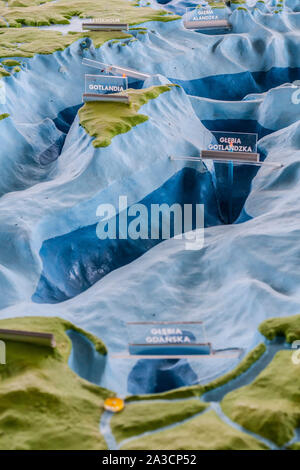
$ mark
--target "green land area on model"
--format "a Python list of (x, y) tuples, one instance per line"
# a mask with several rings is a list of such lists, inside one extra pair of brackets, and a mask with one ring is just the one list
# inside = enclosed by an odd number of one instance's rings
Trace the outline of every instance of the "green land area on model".
[[(282, 350), (277, 353), (272, 361), (251, 384), (232, 392), (225, 396), (222, 405), (223, 411), (232, 419), (251, 431), (268, 438), (281, 447), (293, 438), (295, 429), (300, 428), (300, 365), (295, 364), (292, 358), (294, 351)], [(291, 317), (276, 318), (265, 321), (260, 327), (261, 333), (271, 340), (278, 336), (284, 336), (289, 344), (300, 339), (300, 315)]]
[(84, 332), (67, 321), (58, 318), (36, 317), (26, 317), (4, 320), (0, 320), (0, 328), (24, 330), (39, 332), (53, 333), (57, 344), (55, 349), (39, 345), (12, 341), (6, 341), (6, 365), (0, 365), (0, 446), (1, 450), (12, 450), (95, 449), (107, 449), (106, 443), (99, 431), (99, 423), (103, 407), (103, 400), (113, 393), (92, 384), (82, 379), (71, 370), (68, 365), (68, 360), (71, 350), (71, 342), (65, 331), (72, 329), (86, 336), (94, 345), (98, 352), (105, 353), (106, 349), (103, 343), (92, 335)]
[[(279, 447), (299, 449), (300, 443), (288, 444), (300, 424), (300, 383), (299, 366), (292, 361), (293, 350), (280, 350), (271, 362), (250, 384), (226, 394), (220, 404), (221, 410), (232, 422), (243, 426), (240, 430), (221, 419), (208, 402), (201, 401), (201, 395), (233, 380), (244, 373), (263, 356), (267, 346), (261, 343), (241, 361), (234, 370), (208, 384), (182, 388), (162, 394), (127, 397), (125, 409), (111, 419), (111, 429), (122, 449), (268, 449), (258, 436), (266, 437)], [(106, 443), (99, 430), (99, 425), (104, 399), (114, 393), (81, 379), (68, 367), (68, 360), (71, 350), (71, 342), (66, 332), (71, 329), (77, 330), (91, 341), (98, 352), (105, 354), (107, 349), (100, 339), (59, 318), (27, 317), (0, 321), (0, 328), (6, 328), (54, 333), (57, 345), (56, 349), (13, 341), (7, 341), (7, 364), (0, 367), (0, 448), (5, 449), (106, 449)], [(269, 339), (284, 335), (288, 343), (300, 339), (300, 315), (291, 317), (266, 320), (259, 329)], [(248, 434), (248, 430), (256, 435)]]
[(119, 17), (131, 26), (151, 21), (170, 21), (180, 18), (164, 10), (155, 10), (148, 7), (137, 7), (135, 2), (127, 0), (85, 0), (75, 0), (71, 2), (67, 0), (61, 0), (57, 2), (30, 0), (14, 0), (8, 2), (7, 7), (4, 1), (0, 1), (0, 57), (31, 57), (37, 54), (50, 54), (56, 51), (63, 50), (78, 39), (88, 37), (92, 39), (95, 47), (99, 47), (109, 40), (131, 38), (132, 34), (116, 31), (70, 32), (64, 35), (60, 31), (38, 29), (38, 26), (48, 26), (52, 24), (68, 24), (73, 17), (109, 19), (113, 16)]

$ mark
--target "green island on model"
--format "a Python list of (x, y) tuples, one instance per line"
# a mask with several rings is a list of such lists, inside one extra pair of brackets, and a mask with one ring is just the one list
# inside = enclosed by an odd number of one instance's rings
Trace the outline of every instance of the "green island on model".
[(162, 85), (160, 86), (153, 86), (147, 89), (139, 89), (137, 90), (129, 89), (128, 94), (130, 98), (130, 105), (118, 102), (91, 102), (85, 103), (78, 113), (80, 122), (82, 126), (91, 137), (96, 137), (93, 141), (94, 147), (105, 147), (111, 145), (111, 139), (115, 136), (124, 133), (129, 132), (133, 127), (145, 122), (149, 119), (146, 115), (138, 113), (139, 109), (150, 100), (157, 98), (161, 94), (171, 90), (173, 85), (169, 86)]

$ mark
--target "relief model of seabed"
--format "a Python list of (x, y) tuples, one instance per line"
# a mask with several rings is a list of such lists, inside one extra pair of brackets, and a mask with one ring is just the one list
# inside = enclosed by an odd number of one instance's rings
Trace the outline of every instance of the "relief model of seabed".
[[(60, 0), (44, 2), (30, 0), (15, 7), (14, 2), (0, 2), (0, 442), (0, 449), (251, 449), (300, 449), (300, 271), (299, 267), (300, 199), (300, 0), (248, 0), (188, 2), (181, 0)], [(166, 212), (156, 213), (161, 204)]]

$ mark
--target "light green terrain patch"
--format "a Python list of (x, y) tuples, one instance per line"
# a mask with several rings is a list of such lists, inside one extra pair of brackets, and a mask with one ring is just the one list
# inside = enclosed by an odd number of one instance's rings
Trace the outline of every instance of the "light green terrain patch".
[(210, 7), (213, 9), (221, 9), (226, 8), (226, 5), (221, 1), (219, 2), (209, 2)]
[(283, 445), (293, 438), (295, 429), (300, 427), (300, 365), (295, 365), (292, 361), (292, 352), (284, 350), (277, 353), (272, 361), (251, 384), (233, 391), (225, 396), (222, 402), (222, 409), (231, 419), (237, 422), (247, 429), (265, 437), (273, 441), (279, 446)]
[[(282, 446), (293, 438), (294, 430), (300, 426), (300, 366), (293, 363), (292, 358), (293, 351), (279, 351), (266, 369), (249, 385), (234, 391), (225, 396), (222, 403), (222, 408), (226, 414), (246, 428), (270, 439), (278, 445)], [(300, 315), (287, 317), (268, 319), (260, 325), (259, 330), (267, 339), (272, 340), (277, 336), (284, 336), (289, 343), (300, 339)]]
[(133, 401), (142, 400), (165, 399), (170, 399), (185, 398), (195, 396), (200, 396), (205, 393), (226, 384), (248, 370), (264, 353), (266, 351), (266, 347), (262, 342), (248, 354), (246, 356), (233, 370), (209, 383), (205, 385), (197, 385), (184, 387), (158, 394), (141, 395), (131, 396), (126, 399), (128, 402)]
[[(56, 349), (31, 344), (12, 341), (6, 341), (6, 365), (0, 365), (0, 448), (4, 450), (31, 449), (35, 450), (106, 449), (106, 443), (99, 431), (99, 422), (103, 407), (103, 400), (112, 393), (80, 378), (68, 367), (68, 360), (71, 349), (71, 341), (66, 334), (67, 330), (72, 329), (83, 332), (69, 322), (58, 318), (36, 317), (6, 319), (0, 321), (0, 328), (6, 328), (54, 333), (57, 345)], [(103, 342), (88, 333), (87, 338), (93, 341), (98, 350), (105, 350)]]
[(121, 447), (122, 450), (267, 450), (267, 447), (254, 438), (232, 428), (223, 422), (214, 411), (209, 411), (205, 413), (171, 429), (162, 431), (157, 433), (136, 439), (128, 443)]
[(7, 59), (3, 61), (2, 60), (1, 64), (8, 67), (20, 66), (21, 65), (19, 61), (11, 59)]
[[(233, 421), (237, 422), (244, 428), (268, 439), (280, 447), (287, 445), (294, 438), (295, 430), (300, 427), (300, 365), (296, 365), (292, 360), (293, 350), (282, 350), (277, 353), (272, 361), (258, 376), (251, 384), (237, 389), (227, 394), (221, 402), (222, 410)], [(221, 426), (216, 420), (220, 421), (211, 411), (180, 425), (172, 429), (158, 432), (150, 436), (137, 438), (133, 441), (124, 445), (123, 449), (232, 449), (255, 448), (247, 441), (250, 437), (246, 433), (240, 432), (240, 438), (246, 440), (246, 444), (238, 439), (233, 441), (227, 434), (228, 425), (223, 422)], [(234, 370), (212, 382), (206, 385), (193, 386), (167, 392), (163, 394), (128, 397), (127, 402), (132, 400), (165, 399), (177, 398), (196, 394), (200, 395), (229, 382), (244, 372), (263, 355), (267, 347), (262, 343), (255, 348)], [(272, 339), (279, 335), (284, 335), (289, 342), (300, 340), (300, 315), (297, 316), (271, 319), (261, 324), (260, 330), (267, 338)], [(294, 443), (288, 447), (295, 450), (300, 450), (300, 443)], [(203, 423), (202, 427), (190, 427), (192, 423), (199, 422)], [(259, 448), (265, 448), (264, 444), (258, 443)]]
[(9, 115), (8, 113), (2, 113), (4, 114), (0, 114), (0, 121), (10, 116)]
[(97, 18), (111, 17), (113, 11), (120, 9), (122, 17), (130, 24), (137, 24), (148, 21), (171, 21), (180, 17), (173, 15), (169, 15), (165, 10), (154, 10), (150, 8), (134, 8), (131, 2), (127, 0), (110, 0), (109, 4), (106, 0), (93, 1), (89, 0), (61, 0), (56, 3), (50, 2), (39, 5), (35, 2), (29, 2), (29, 6), (21, 8), (6, 8), (0, 4), (0, 16), (5, 17), (11, 28), (7, 28), (4, 21), (0, 22), (0, 57), (32, 57), (36, 54), (50, 54), (54, 52), (63, 50), (79, 39), (87, 37), (92, 39), (95, 47), (98, 48), (106, 42), (113, 39), (119, 39), (132, 38), (132, 34), (114, 31), (108, 32), (103, 31), (85, 32), (70, 32), (64, 36), (60, 31), (48, 30), (43, 30), (36, 28), (22, 28), (21, 25), (32, 26), (37, 26), (55, 24), (66, 24), (74, 16)]
[[(220, 9), (222, 8), (226, 8), (224, 1), (220, 0), (208, 0), (208, 4), (211, 9), (216, 8)], [(195, 8), (203, 8), (203, 4), (202, 6), (201, 4), (197, 6), (195, 4)]]
[(114, 415), (111, 421), (111, 427), (117, 442), (119, 442), (127, 438), (141, 434), (147, 431), (151, 431), (174, 423), (179, 422), (205, 410), (208, 405), (195, 399), (186, 401), (172, 403), (168, 402), (163, 403), (161, 402), (151, 403), (147, 402), (143, 403), (134, 403), (126, 406), (122, 412)]
[(10, 72), (6, 71), (3, 67), (0, 66), (0, 80), (2, 77), (6, 77), (11, 75)]
[(22, 57), (27, 58), (32, 57), (36, 54), (51, 54), (56, 51), (62, 51), (80, 38), (90, 37), (93, 41), (95, 47), (98, 48), (106, 42), (113, 38), (120, 39), (130, 38), (133, 37), (129, 34), (121, 32), (99, 32), (71, 33), (64, 35), (58, 31), (44, 30), (29, 27), (27, 28), (8, 28), (4, 30), (0, 30), (0, 57)]
[(147, 89), (133, 90), (127, 90), (130, 97), (130, 105), (122, 103), (108, 102), (87, 102), (79, 111), (79, 115), (80, 123), (91, 137), (96, 137), (93, 141), (94, 147), (104, 147), (109, 146), (113, 137), (120, 134), (129, 132), (135, 126), (149, 120), (148, 116), (142, 114), (138, 114), (139, 109), (150, 100), (156, 98), (163, 93), (171, 90), (171, 86), (154, 86)]
[(8, 7), (18, 7), (16, 6), (28, 7), (38, 5), (40, 5), (44, 3), (54, 1), (52, 0), (9, 0), (7, 1)]
[(72, 0), (72, 3), (68, 0), (61, 0), (58, 2), (48, 2), (41, 5), (36, 5), (25, 7), (20, 7), (0, 8), (0, 16), (4, 17), (11, 27), (17, 27), (21, 25), (33, 26), (37, 26), (55, 24), (68, 24), (70, 19), (75, 16), (82, 18), (111, 18), (113, 14), (120, 11), (119, 16), (131, 25), (142, 23), (148, 21), (169, 21), (180, 17), (174, 15), (170, 16), (168, 11), (162, 10), (154, 10), (147, 7), (139, 8), (135, 8), (133, 2), (126, 0), (99, 0), (96, 2), (92, 0)]
[(277, 336), (284, 336), (289, 344), (293, 342), (293, 341), (300, 340), (300, 315), (291, 316), (282, 318), (274, 318), (267, 320), (260, 325), (259, 330), (267, 339), (272, 340)]
[(295, 443), (289, 447), (289, 449), (294, 450), (300, 450), (300, 442), (296, 443)]

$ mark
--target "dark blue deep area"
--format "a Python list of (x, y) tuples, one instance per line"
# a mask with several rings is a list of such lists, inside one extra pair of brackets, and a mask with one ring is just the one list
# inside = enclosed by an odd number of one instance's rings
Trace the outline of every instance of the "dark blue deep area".
[(135, 364), (128, 377), (128, 392), (133, 395), (142, 394), (160, 393), (181, 387), (195, 384), (198, 380), (197, 374), (194, 371), (186, 359), (151, 359), (141, 359)]
[(182, 80), (169, 78), (172, 83), (182, 86), (186, 93), (190, 95), (220, 100), (242, 100), (246, 95), (254, 93), (262, 93), (267, 91), (272, 88), (279, 86), (285, 83), (289, 83), (300, 79), (300, 68), (283, 68), (275, 67), (265, 72), (245, 72), (234, 74), (218, 75), (192, 80)]
[[(50, 239), (43, 243), (40, 253), (43, 263), (43, 271), (36, 291), (33, 297), (33, 301), (40, 302), (56, 303), (73, 297), (85, 290), (111, 271), (131, 262), (162, 241), (161, 233), (158, 240), (152, 239), (140, 239), (136, 240), (128, 239), (112, 239), (100, 240), (96, 234), (97, 223), (56, 238)], [(205, 204), (205, 226), (212, 226), (224, 223), (220, 216), (213, 183), (209, 172), (201, 173), (193, 168), (184, 168), (167, 181), (159, 188), (145, 198), (140, 202), (150, 210), (151, 204), (160, 204), (165, 203), (170, 206), (178, 202), (183, 208), (183, 204)], [(135, 217), (128, 217), (129, 224)], [(119, 219), (117, 216), (117, 228)]]
[(57, 117), (53, 120), (56, 126), (59, 130), (65, 134), (67, 134), (81, 106), (83, 106), (83, 102), (81, 104), (67, 108), (60, 112)]
[[(36, 291), (32, 298), (34, 302), (45, 303), (57, 303), (73, 297), (84, 291), (107, 274), (112, 271), (133, 261), (163, 240), (161, 232), (159, 239), (133, 240), (129, 238), (125, 240), (117, 239), (100, 240), (96, 234), (96, 224), (94, 224), (46, 241), (43, 244), (40, 253), (43, 264), (43, 271)], [(205, 223), (206, 227), (232, 222), (231, 217), (237, 218), (242, 210), (252, 176), (245, 167), (235, 167), (234, 174), (237, 188), (231, 188), (228, 193), (228, 165), (222, 164), (216, 164), (220, 188), (216, 191), (210, 172), (201, 173), (194, 168), (184, 168), (167, 181), (159, 188), (139, 202), (150, 209), (151, 204), (160, 204), (165, 203), (170, 206), (178, 202), (182, 208), (184, 204), (205, 204)], [(218, 190), (223, 192), (224, 201), (218, 194)], [(238, 194), (232, 198), (232, 190)], [(128, 223), (135, 218), (128, 217)], [(117, 228), (118, 226), (119, 216), (117, 216)]]
[[(219, 208), (224, 223), (241, 223), (249, 220), (249, 216), (244, 212), (241, 214), (245, 200), (250, 191), (252, 181), (258, 170), (259, 166), (243, 165), (235, 166), (231, 177), (230, 172), (230, 165), (221, 163), (215, 163), (215, 178), (216, 192), (218, 200)], [(201, 120), (202, 124), (208, 129), (212, 131), (218, 131), (256, 133), (258, 136), (258, 140), (272, 133), (273, 131), (262, 126), (255, 120), (230, 119), (220, 120)], [(266, 156), (258, 149), (262, 162)]]
[(251, 218), (243, 211), (244, 203), (250, 191), (252, 180), (256, 174), (259, 167), (252, 165), (233, 165), (229, 163), (223, 163), (215, 162), (214, 166), (215, 170), (215, 179), (216, 193), (218, 201), (219, 209), (224, 224), (239, 223), (245, 222)]

